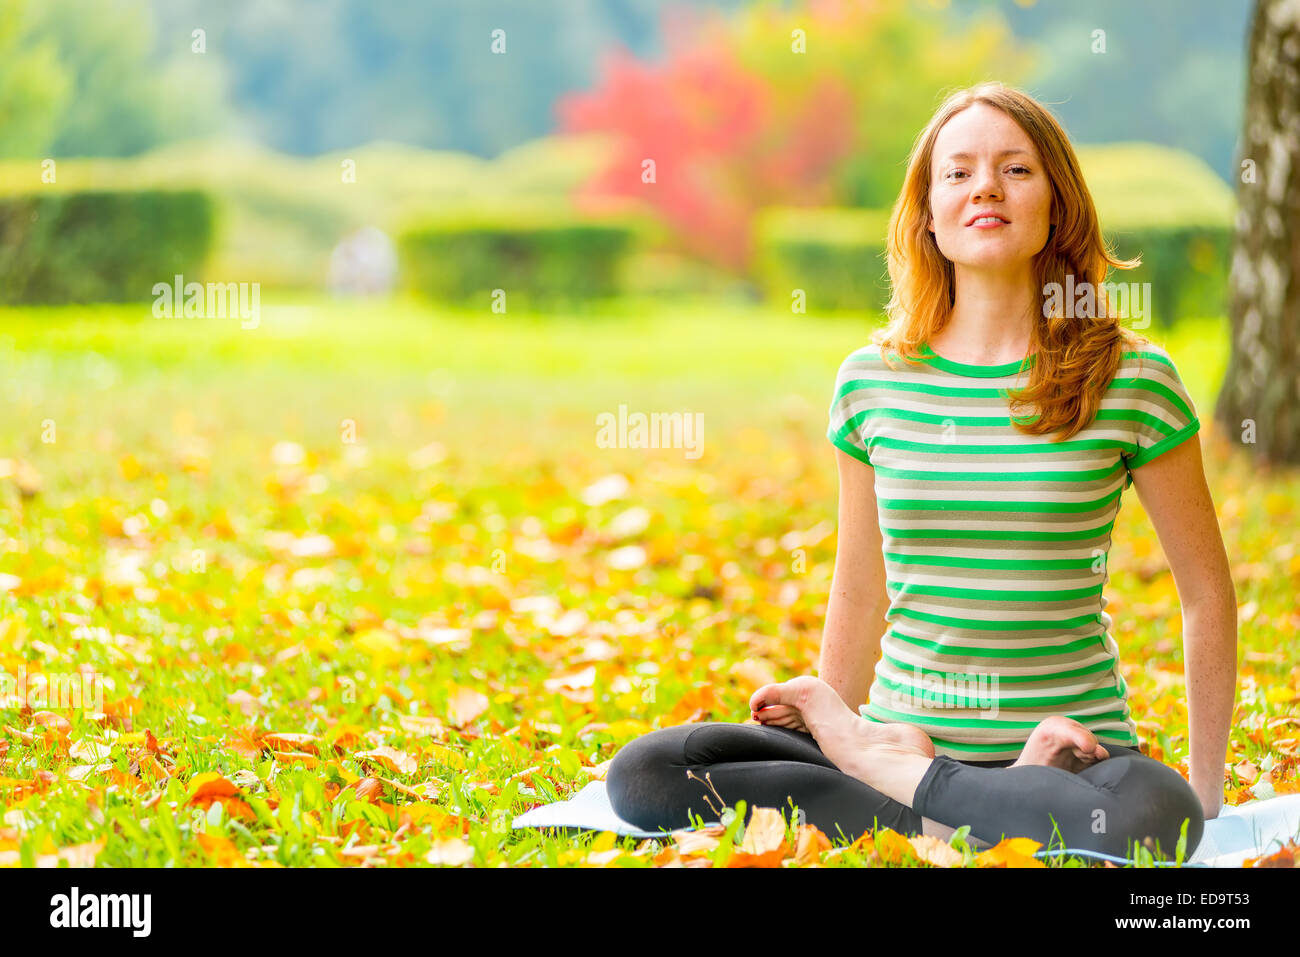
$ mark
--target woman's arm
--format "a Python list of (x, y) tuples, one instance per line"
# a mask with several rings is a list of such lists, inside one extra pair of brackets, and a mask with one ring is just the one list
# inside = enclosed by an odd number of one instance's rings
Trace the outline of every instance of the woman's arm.
[(854, 710), (866, 702), (880, 650), (880, 638), (889, 626), (884, 616), (889, 604), (885, 583), (885, 568), (874, 486), (874, 468), (836, 448), (839, 479), (838, 534), (836, 557), (822, 640), (818, 675), (835, 689), (848, 706)]
[(1204, 473), (1199, 435), (1194, 436), (1131, 472), (1140, 501), (1150, 517), (1171, 569), (1182, 608), (1185, 675), (1191, 752), (1189, 766), (1189, 782), (1202, 802), (1207, 820), (1217, 816), (1222, 805), (1224, 768), (1236, 689), (1237, 601), (1219, 525)]

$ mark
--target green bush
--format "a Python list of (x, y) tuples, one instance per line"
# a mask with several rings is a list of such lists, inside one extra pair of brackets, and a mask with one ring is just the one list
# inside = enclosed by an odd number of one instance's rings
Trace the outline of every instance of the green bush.
[(213, 245), (215, 229), (214, 205), (210, 197), (202, 191), (57, 191), (0, 196), (0, 302), (37, 304), (144, 301), (151, 299), (155, 282), (171, 282), (175, 274), (183, 274), (186, 282), (197, 281)]
[(768, 301), (782, 309), (791, 307), (794, 296), (802, 289), (805, 297), (804, 307), (808, 312), (881, 310), (889, 298), (889, 283), (885, 255), (889, 210), (770, 207), (759, 214), (756, 224), (756, 258), (759, 285)]
[(526, 207), (513, 210), (469, 209), (410, 224), (399, 233), (398, 244), (405, 284), (419, 293), (437, 302), (491, 307), (493, 290), (505, 291), (507, 308), (548, 310), (618, 296), (625, 259), (634, 251), (641, 229), (633, 220), (589, 219), (564, 210)]
[(1228, 292), (1228, 272), (1232, 241), (1232, 227), (1225, 225), (1189, 225), (1183, 226), (1156, 226), (1105, 231), (1120, 259), (1140, 256), (1142, 263), (1136, 270), (1113, 270), (1107, 280), (1120, 283), (1151, 283), (1149, 314), (1153, 325), (1166, 327), (1181, 318), (1226, 315)]
[[(1232, 189), (1200, 159), (1183, 151), (1148, 143), (1116, 143), (1075, 148), (1082, 170), (1098, 211), (1104, 235), (1119, 258), (1141, 257), (1142, 265), (1137, 270), (1112, 270), (1106, 280), (1118, 283), (1151, 283), (1151, 321), (1158, 326), (1188, 316), (1222, 315), (1226, 310), (1227, 284), (1235, 207)], [(759, 282), (770, 303), (788, 309), (794, 290), (805, 290), (808, 311), (870, 312), (883, 308), (890, 292), (885, 253), (889, 209), (771, 207), (758, 216), (755, 235)]]
[[(885, 210), (771, 209), (761, 215), (757, 234), (761, 285), (769, 302), (782, 309), (789, 307), (795, 290), (804, 290), (808, 312), (881, 311), (889, 296), (889, 281), (884, 256), (889, 212)], [(1231, 224), (1189, 223), (1178, 225), (1167, 223), (1102, 230), (1118, 258), (1140, 257), (1143, 263), (1135, 270), (1112, 270), (1106, 280), (1115, 283), (1150, 283), (1150, 299), (1143, 304), (1153, 326), (1166, 326), (1184, 317), (1218, 315), (1226, 312), (1228, 270), (1232, 238)]]

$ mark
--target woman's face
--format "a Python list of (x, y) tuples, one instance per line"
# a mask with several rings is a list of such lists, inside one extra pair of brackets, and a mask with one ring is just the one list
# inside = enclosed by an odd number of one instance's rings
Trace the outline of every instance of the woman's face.
[[(1009, 115), (984, 103), (976, 103), (952, 117), (938, 132), (931, 162), (930, 217), (926, 227), (933, 232), (940, 252), (958, 267), (991, 272), (1020, 272), (1047, 243), (1052, 190), (1041, 160), (1030, 138)], [(970, 224), (975, 217), (994, 213), (1006, 222), (998, 225)]]

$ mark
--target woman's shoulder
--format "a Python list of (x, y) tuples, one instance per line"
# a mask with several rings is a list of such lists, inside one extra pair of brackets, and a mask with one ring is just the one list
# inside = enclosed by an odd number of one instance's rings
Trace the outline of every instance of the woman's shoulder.
[(1124, 345), (1115, 378), (1123, 380), (1161, 381), (1179, 378), (1176, 364), (1168, 349), (1162, 345), (1150, 340), (1141, 339), (1134, 341), (1129, 341)]
[(840, 366), (841, 370), (850, 369), (867, 369), (893, 371), (909, 368), (907, 364), (897, 351), (877, 342), (868, 342), (849, 353), (842, 361)]

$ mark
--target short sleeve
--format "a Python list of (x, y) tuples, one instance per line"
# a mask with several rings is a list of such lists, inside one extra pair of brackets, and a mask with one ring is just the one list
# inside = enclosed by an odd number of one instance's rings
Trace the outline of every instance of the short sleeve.
[(836, 447), (864, 463), (871, 464), (868, 450), (862, 436), (862, 423), (868, 408), (867, 371), (868, 363), (862, 354), (854, 353), (844, 360), (839, 369), (830, 405), (827, 437)]
[(1182, 443), (1198, 431), (1200, 424), (1192, 401), (1172, 359), (1165, 350), (1151, 343), (1141, 347), (1139, 370), (1136, 376), (1138, 387), (1135, 391), (1136, 414), (1133, 418), (1134, 448), (1124, 456), (1127, 467), (1130, 471), (1147, 463)]

